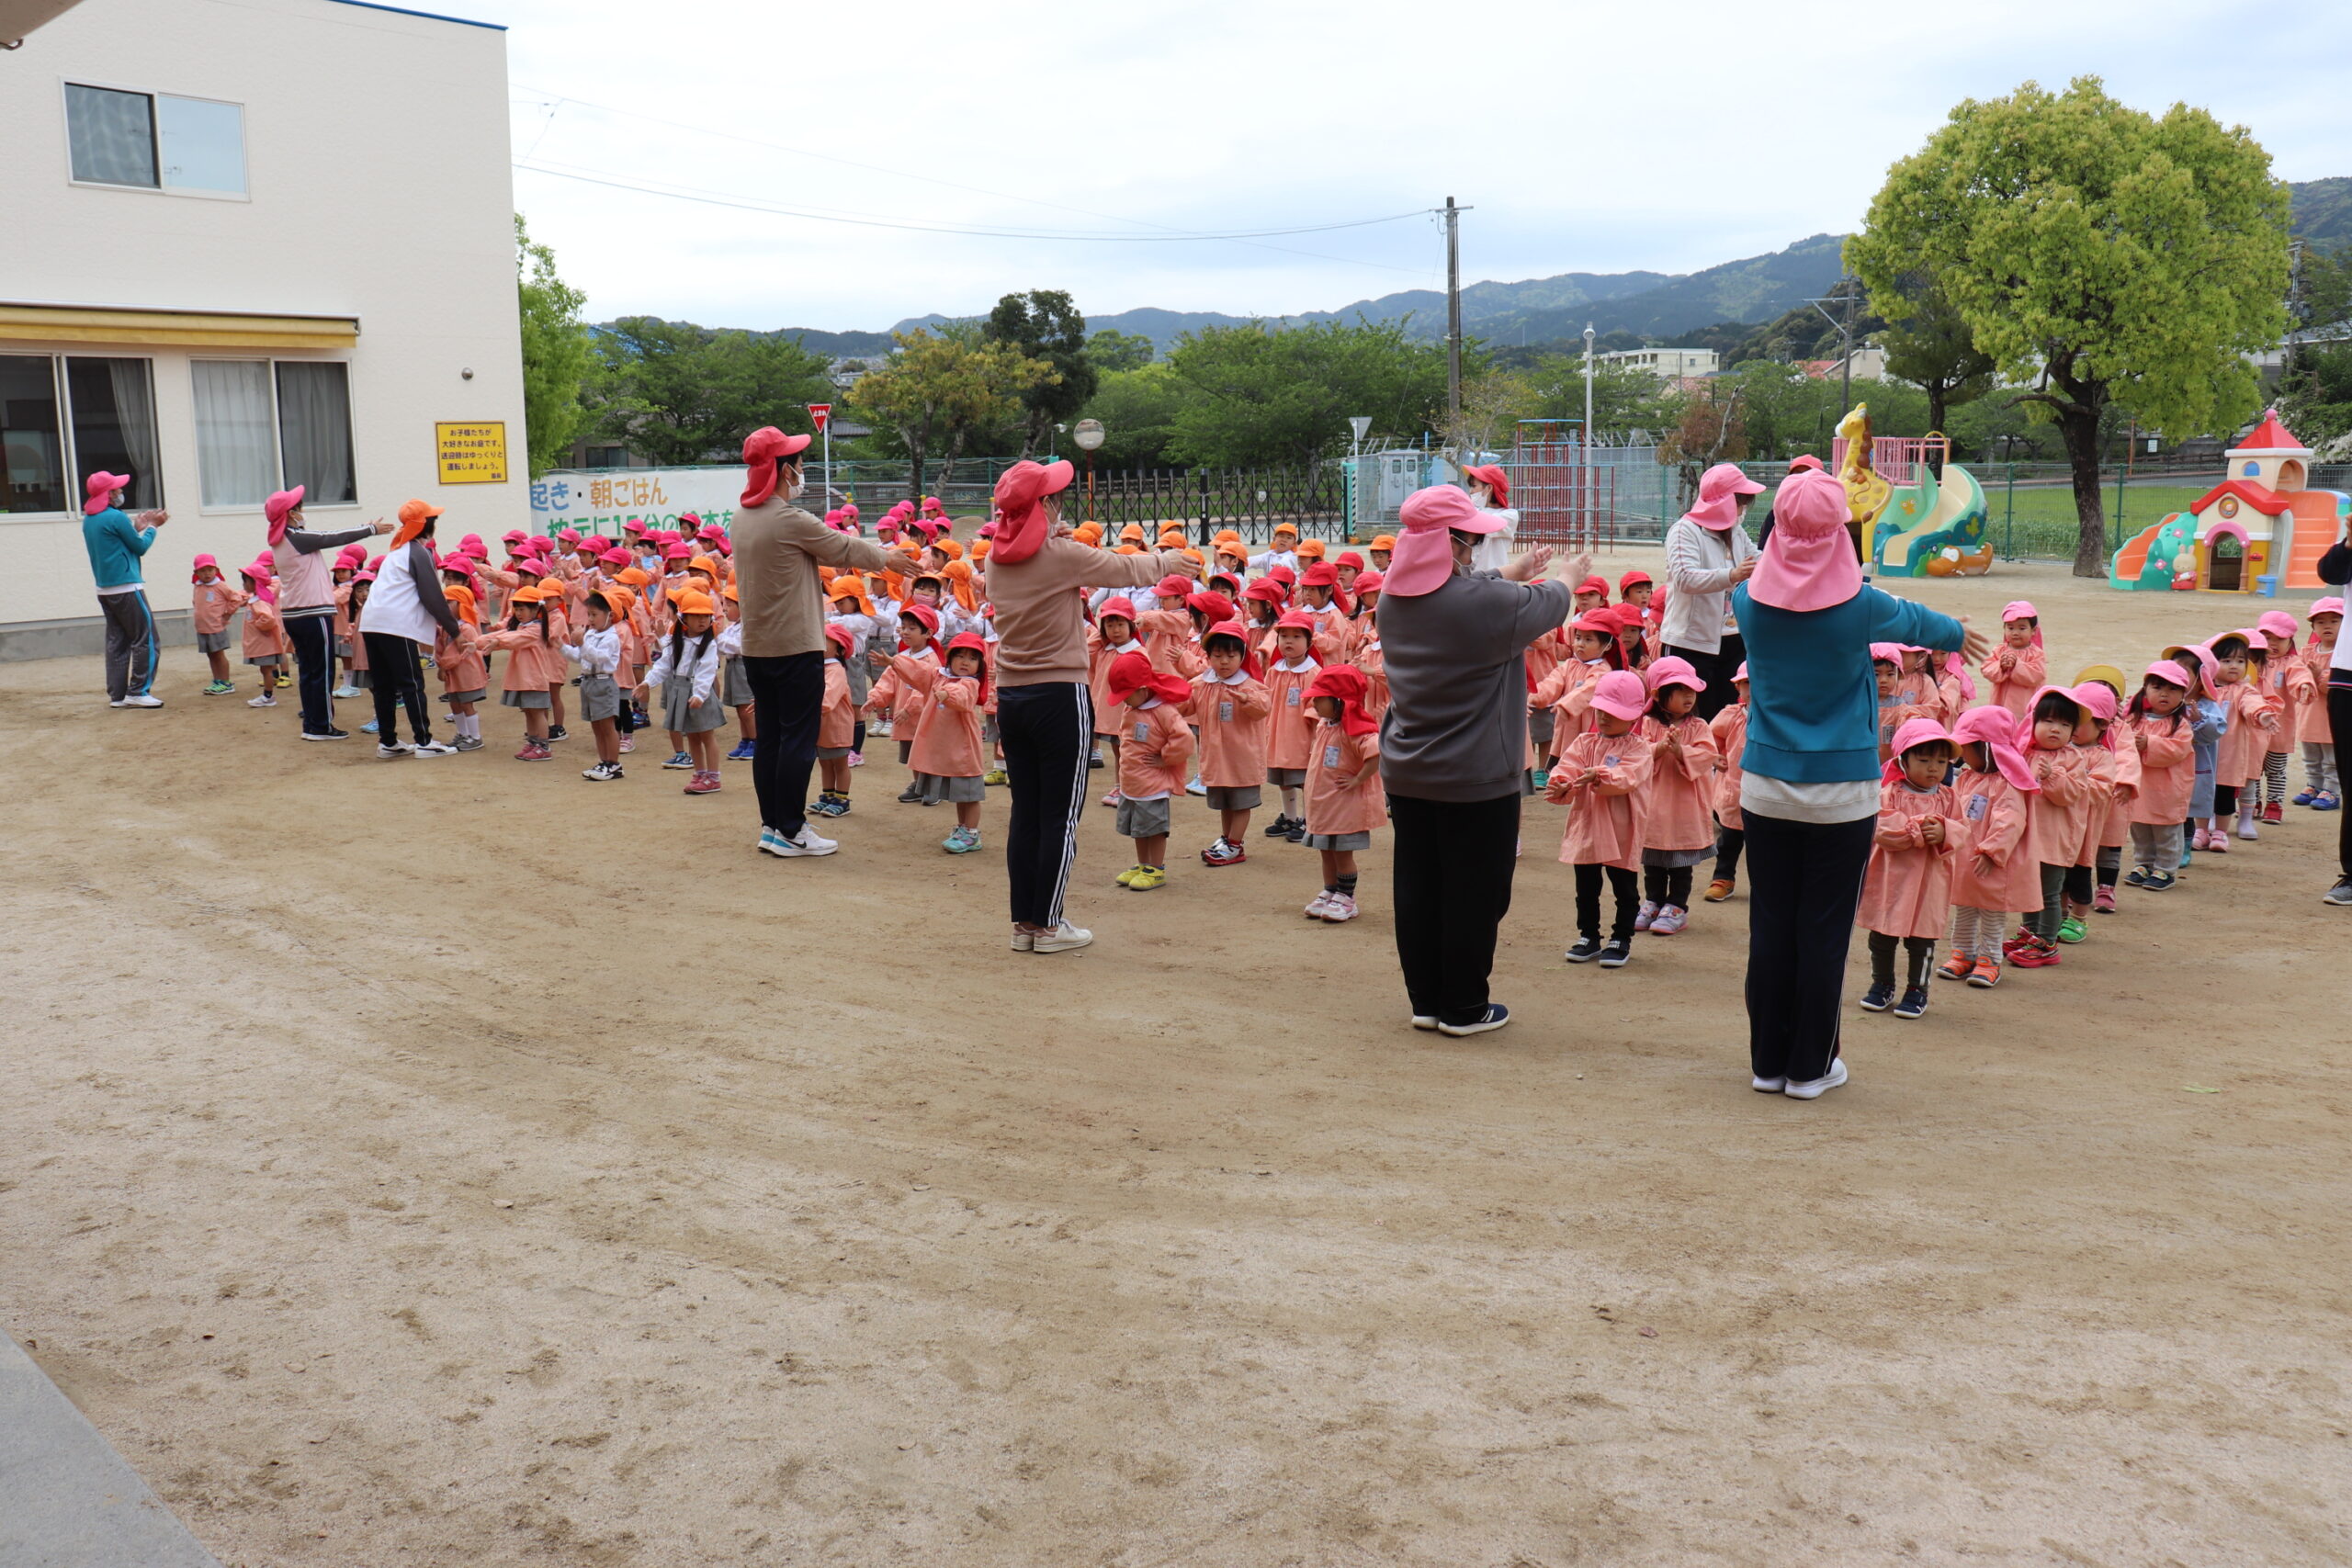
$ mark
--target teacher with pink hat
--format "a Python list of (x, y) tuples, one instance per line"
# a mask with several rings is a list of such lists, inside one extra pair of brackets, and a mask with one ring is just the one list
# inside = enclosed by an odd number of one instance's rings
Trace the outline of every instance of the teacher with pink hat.
[(1509, 909), (1518, 846), (1522, 772), (1526, 766), (1527, 649), (1565, 622), (1574, 606), (1570, 584), (1589, 574), (1589, 557), (1570, 562), (1561, 581), (1538, 581), (1554, 552), (1539, 546), (1494, 571), (1473, 569), (1475, 552), (1504, 522), (1460, 488), (1439, 486), (1416, 491), (1402, 503), (1400, 530), (1382, 587), (1379, 629), (1392, 701), (1382, 720), (1380, 769), (1394, 830), (1393, 870), (1396, 945), (1415, 1028), (1464, 1036), (1499, 1028), (1510, 1021), (1510, 1009), (1489, 998), (1489, 978), (1500, 920)]
[(1663, 652), (1686, 660), (1704, 682), (1695, 712), (1709, 720), (1731, 699), (1733, 676), (1746, 655), (1729, 604), (1730, 591), (1754, 573), (1758, 550), (1741, 524), (1744, 507), (1762, 488), (1733, 463), (1712, 466), (1701, 477), (1697, 502), (1668, 531), (1665, 541), (1668, 592), (1660, 635)]
[(1752, 1088), (1807, 1100), (1849, 1081), (1839, 1039), (1843, 972), (1879, 811), (1881, 770), (1871, 643), (1899, 643), (1983, 659), (1990, 641), (1961, 621), (1865, 585), (1849, 533), (1845, 491), (1837, 479), (1818, 470), (1792, 473), (1777, 492), (1775, 529), (1747, 580), (1730, 589), (1730, 609), (1745, 644), (1750, 690), (1740, 797), (1750, 890), (1750, 930), (1746, 996), (1749, 1018)]

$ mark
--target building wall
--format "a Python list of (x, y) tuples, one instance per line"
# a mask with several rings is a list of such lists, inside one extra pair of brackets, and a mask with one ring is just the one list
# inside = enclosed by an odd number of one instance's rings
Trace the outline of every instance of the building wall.
[[(529, 524), (503, 30), (327, 0), (253, 0), (193, 6), (172, 0), (85, 0), (0, 57), (0, 302), (357, 317), (360, 333), (351, 348), (271, 351), (267, 357), (348, 360), (357, 504), (308, 511), (313, 525), (336, 528), (390, 514), (412, 495), (449, 508), (444, 526), (492, 536)], [(71, 184), (62, 83), (89, 84), (242, 103), (249, 198), (230, 200)], [(263, 351), (4, 340), (0, 351), (152, 357), (166, 525), (145, 561), (150, 597), (160, 615), (187, 609), (190, 558), (210, 552), (229, 565), (252, 558), (266, 540), (258, 507), (208, 511), (200, 505), (189, 360), (194, 357), (264, 357)], [(98, 621), (76, 513), (40, 518), (0, 513), (0, 652), (51, 652), (88, 644)], [(504, 422), (510, 472), (505, 484), (439, 484), (435, 445), (435, 422)]]

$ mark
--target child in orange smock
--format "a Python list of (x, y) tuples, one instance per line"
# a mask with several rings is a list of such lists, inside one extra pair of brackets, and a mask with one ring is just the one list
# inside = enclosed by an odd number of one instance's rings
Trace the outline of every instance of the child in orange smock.
[[(1963, 827), (1958, 795), (1946, 779), (1958, 751), (1948, 730), (1932, 716), (1908, 719), (1897, 733), (1883, 778), (1881, 808), (1856, 922), (1865, 928), (1872, 977), (1860, 1002), (1862, 1010), (1916, 1020), (1927, 1010), (1935, 939), (1943, 931), (1951, 903), (1953, 862)], [(1906, 957), (1904, 985), (1898, 1000), (1894, 960), (1899, 944)]]
[(2018, 968), (2053, 967), (2061, 962), (2058, 940), (2068, 881), (2086, 828), (2090, 799), (2087, 761), (2075, 742), (2086, 711), (2067, 689), (2046, 685), (2034, 698), (2026, 719), (2017, 728), (2017, 740), (2038, 785), (2030, 814), (2029, 845), (2041, 869), (2040, 903), (2003, 951), (2010, 964)]
[(266, 554), (241, 570), (247, 599), (242, 643), (243, 660), (256, 669), (260, 678), (260, 694), (247, 702), (250, 707), (273, 707), (277, 705), (272, 692), (281, 682), (280, 676), (288, 656), (288, 647), (277, 609), (273, 569)]
[(1116, 879), (1120, 886), (1137, 891), (1154, 890), (1166, 885), (1166, 850), (1173, 795), (1182, 792), (1195, 743), (1185, 712), (1193, 693), (1191, 683), (1171, 671), (1155, 671), (1147, 653), (1129, 649), (1112, 660), (1107, 676), (1108, 689), (1124, 724), (1119, 752), (1120, 803), (1115, 830), (1136, 842), (1136, 863)]
[(857, 712), (851, 678), (855, 667), (856, 632), (838, 620), (825, 626), (824, 682), (817, 741), (820, 792), (810, 810), (826, 817), (838, 817), (849, 814), (852, 759), (856, 738)]
[(1698, 694), (1706, 685), (1688, 661), (1671, 654), (1654, 660), (1644, 673), (1651, 693), (1648, 709), (1636, 727), (1636, 735), (1652, 748), (1652, 765), (1646, 784), (1641, 857), (1645, 886), (1634, 930), (1663, 936), (1677, 935), (1687, 927), (1693, 867), (1715, 853), (1713, 798), (1720, 758), (1709, 723), (1694, 714)]
[[(898, 743), (900, 762), (911, 768), (912, 742), (922, 710), (922, 694), (897, 672), (897, 658), (908, 657), (932, 669), (939, 667), (939, 656), (933, 641), (939, 630), (940, 614), (930, 605), (910, 603), (902, 606), (897, 617), (899, 649), (870, 688), (865, 706), (869, 713), (889, 713), (890, 735)], [(902, 804), (920, 804), (923, 795), (919, 780), (911, 778), (897, 799)]]
[(1090, 695), (1097, 747), (1109, 746), (1113, 782), (1100, 804), (1116, 808), (1122, 796), (1118, 784), (1118, 757), (1124, 716), (1118, 710), (1122, 705), (1111, 695), (1108, 683), (1109, 666), (1125, 652), (1149, 652), (1136, 634), (1137, 613), (1131, 599), (1120, 594), (1106, 600), (1097, 611), (1095, 625), (1086, 632)]
[[(1570, 806), (1559, 859), (1574, 866), (1579, 938), (1564, 954), (1570, 963), (1600, 962), (1605, 967), (1619, 967), (1629, 962), (1638, 905), (1638, 870), (1645, 830), (1645, 785), (1653, 762), (1653, 748), (1634, 732), (1650, 702), (1642, 676), (1622, 669), (1603, 675), (1592, 689), (1589, 706), (1593, 727), (1569, 739), (1550, 773), (1545, 798)], [(1615, 919), (1607, 943), (1600, 937), (1600, 896), (1604, 875), (1615, 897)]]
[(1356, 918), (1357, 852), (1369, 847), (1371, 831), (1387, 821), (1379, 766), (1378, 726), (1364, 707), (1365, 682), (1360, 669), (1343, 663), (1320, 669), (1306, 690), (1317, 718), (1306, 785), (1306, 843), (1320, 852), (1324, 887), (1304, 908), (1308, 919), (1342, 924)]
[(2001, 706), (1988, 705), (1967, 711), (1951, 731), (1963, 765), (1953, 784), (1961, 825), (1952, 874), (1952, 953), (1937, 975), (1985, 989), (1997, 986), (2002, 975), (2002, 934), (2010, 913), (2040, 908), (2041, 873), (2030, 839), (2031, 806), (2040, 785), (2016, 743), (2016, 723)]
[(208, 657), (212, 681), (204, 690), (204, 694), (227, 694), (234, 691), (227, 652), (232, 636), (228, 625), (250, 596), (225, 580), (213, 555), (198, 554), (192, 563), (192, 621), (199, 649)]
[(1312, 717), (1305, 701), (1305, 692), (1321, 667), (1311, 648), (1317, 626), (1314, 617), (1302, 611), (1290, 611), (1274, 622), (1275, 659), (1264, 677), (1271, 702), (1265, 745), (1269, 780), (1281, 791), (1282, 811), (1264, 835), (1300, 843), (1305, 839), (1304, 788), (1311, 745)]
[(551, 760), (548, 739), (549, 705), (547, 690), (553, 680), (560, 678), (565, 666), (560, 646), (555, 642), (543, 607), (544, 592), (535, 582), (515, 588), (508, 595), (505, 625), (477, 638), (477, 645), (487, 651), (506, 651), (501, 705), (521, 709), (527, 730), (523, 747), (515, 754), (516, 760), (530, 761)]
[(1209, 669), (1193, 678), (1185, 714), (1198, 730), (1201, 776), (1209, 807), (1220, 814), (1220, 835), (1200, 856), (1209, 866), (1227, 866), (1246, 861), (1245, 839), (1250, 815), (1261, 803), (1266, 769), (1266, 721), (1272, 706), (1270, 693), (1247, 670), (1247, 632), (1238, 622), (1228, 620), (1213, 626), (1202, 642)]
[[(475, 641), (459, 646), (436, 628), (434, 663), (456, 734), (453, 744), (459, 752), (482, 749), (478, 707), (487, 692), (487, 661)], [(479, 611), (474, 598), (470, 575), (458, 568), (444, 568), (444, 594), (462, 624), (478, 625)]]

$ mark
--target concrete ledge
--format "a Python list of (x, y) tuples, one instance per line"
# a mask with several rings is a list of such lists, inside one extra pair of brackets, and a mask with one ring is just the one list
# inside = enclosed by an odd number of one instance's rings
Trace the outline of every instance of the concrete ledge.
[[(105, 644), (105, 617), (96, 615), (0, 625), (0, 663), (62, 657), (102, 655)], [(157, 611), (153, 614), (161, 647), (192, 647), (196, 641), (190, 611)], [(13, 1568), (1, 1562), (0, 1568)]]
[(219, 1564), (12, 1339), (0, 1334), (0, 1568), (220, 1568)]

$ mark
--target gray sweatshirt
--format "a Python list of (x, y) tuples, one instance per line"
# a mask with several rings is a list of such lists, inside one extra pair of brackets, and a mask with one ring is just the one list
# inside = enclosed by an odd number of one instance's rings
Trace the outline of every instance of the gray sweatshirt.
[(1564, 582), (1514, 583), (1485, 571), (1453, 576), (1431, 594), (1409, 597), (1384, 594), (1379, 608), (1379, 632), (1392, 700), (1381, 728), (1381, 773), (1389, 794), (1459, 804), (1517, 794), (1528, 755), (1526, 649), (1535, 639), (1563, 625), (1574, 606), (1571, 587)]

